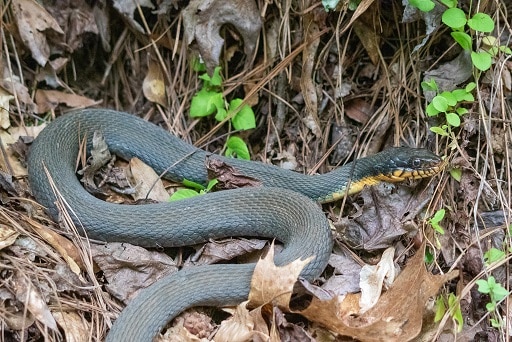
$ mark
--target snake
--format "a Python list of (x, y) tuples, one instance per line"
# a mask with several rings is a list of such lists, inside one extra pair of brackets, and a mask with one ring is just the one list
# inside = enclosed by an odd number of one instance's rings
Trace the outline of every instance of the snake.
[[(60, 216), (59, 199), (64, 203), (81, 234), (96, 240), (124, 242), (146, 247), (176, 247), (193, 245), (217, 238), (242, 236), (271, 238), (280, 241), (284, 247), (274, 258), (275, 265), (282, 266), (298, 259), (312, 258), (299, 275), (309, 281), (316, 280), (327, 265), (333, 244), (329, 223), (319, 204), (329, 202), (359, 191), (365, 186), (377, 184), (382, 181), (392, 182), (433, 176), (442, 169), (443, 161), (433, 153), (423, 148), (396, 147), (353, 161), (324, 174), (306, 175), (259, 162), (224, 157), (200, 149), (171, 134), (167, 130), (131, 114), (107, 109), (81, 109), (60, 116), (48, 124), (31, 144), (27, 160), (28, 178), (33, 195), (53, 220), (58, 221)], [(181, 201), (140, 205), (124, 205), (106, 202), (93, 196), (84, 189), (77, 176), (77, 157), (84, 142), (90, 151), (94, 132), (101, 132), (111, 152), (126, 160), (137, 157), (168, 179), (179, 182), (185, 180), (206, 184), (209, 178), (204, 160), (213, 158), (234, 167), (238, 173), (259, 180), (261, 186), (214, 192)], [(108, 333), (106, 341), (151, 341), (170, 320), (186, 309), (195, 306), (233, 306), (247, 300), (255, 264), (219, 264), (186, 268), (162, 278), (142, 291), (121, 312)]]

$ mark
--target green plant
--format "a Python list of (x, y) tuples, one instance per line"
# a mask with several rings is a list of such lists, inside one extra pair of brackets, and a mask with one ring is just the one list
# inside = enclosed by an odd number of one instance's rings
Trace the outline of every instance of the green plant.
[(218, 182), (218, 180), (214, 179), (209, 181), (206, 187), (198, 183), (184, 179), (182, 183), (188, 188), (184, 189), (180, 189), (173, 193), (169, 199), (169, 201), (175, 201), (179, 200), (193, 197), (205, 194), (211, 191)]
[[(459, 127), (461, 123), (461, 116), (469, 112), (466, 108), (462, 107), (463, 104), (474, 101), (474, 97), (471, 92), (476, 88), (476, 83), (471, 82), (462, 89), (455, 89), (451, 91), (444, 91), (437, 94), (427, 106), (426, 111), (427, 115), (431, 117), (437, 116), (443, 114), (447, 122), (439, 126), (430, 127), (430, 130), (435, 133), (442, 136), (450, 136), (451, 129), (454, 127)], [(439, 89), (434, 79), (427, 82), (422, 82), (421, 85), (424, 91), (432, 91), (439, 92)]]
[(448, 309), (450, 315), (456, 323), (458, 332), (461, 332), (463, 327), (463, 318), (459, 300), (457, 298), (453, 293), (449, 293), (447, 300), (444, 296), (439, 296), (436, 300), (435, 306), (436, 310), (434, 321), (436, 322), (440, 321), (445, 314), (447, 309)]
[(509, 294), (507, 290), (501, 284), (496, 282), (495, 278), (493, 276), (489, 276), (487, 280), (483, 279), (476, 280), (476, 284), (478, 285), (478, 291), (483, 294), (488, 294), (490, 298), (490, 302), (486, 304), (486, 309), (492, 316), (490, 321), (493, 327), (497, 327), (498, 328), (502, 326), (502, 321), (495, 311), (498, 302), (504, 299)]
[(445, 209), (441, 209), (437, 211), (436, 212), (432, 217), (428, 219), (428, 223), (431, 225), (434, 230), (443, 235), (445, 234), (445, 232), (443, 228), (439, 223), (444, 219), (445, 213)]
[[(256, 127), (254, 112), (250, 106), (243, 104), (243, 100), (239, 98), (232, 99), (227, 105), (222, 92), (222, 78), (220, 74), (221, 68), (217, 66), (211, 76), (204, 72), (198, 77), (203, 80), (203, 86), (192, 98), (190, 109), (190, 116), (194, 118), (204, 117), (215, 114), (215, 119), (220, 122), (229, 119), (232, 125), (235, 130), (248, 130)], [(226, 145), (225, 155), (242, 159), (250, 159), (249, 151), (244, 141), (238, 137), (234, 136), (230, 136), (227, 140)], [(194, 63), (194, 70), (199, 71), (205, 70), (202, 63)]]
[(496, 262), (503, 260), (506, 256), (505, 252), (496, 248), (493, 247), (484, 253), (484, 261), (486, 265), (487, 266), (488, 266)]

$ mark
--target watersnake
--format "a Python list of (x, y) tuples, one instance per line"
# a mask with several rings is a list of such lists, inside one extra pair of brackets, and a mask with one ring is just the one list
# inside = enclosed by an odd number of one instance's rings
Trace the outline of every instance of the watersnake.
[[(284, 244), (284, 250), (275, 257), (275, 264), (284, 265), (296, 259), (314, 257), (300, 275), (309, 280), (317, 278), (325, 267), (332, 248), (331, 232), (326, 218), (317, 203), (331, 201), (381, 181), (398, 181), (408, 178), (421, 178), (435, 175), (443, 167), (441, 159), (427, 150), (402, 147), (389, 149), (374, 155), (354, 161), (325, 174), (309, 176), (257, 162), (226, 158), (203, 151), (181, 140), (159, 127), (127, 113), (101, 109), (87, 109), (73, 112), (57, 118), (42, 131), (32, 144), (28, 158), (29, 183), (36, 200), (45, 207), (51, 217), (58, 221), (55, 190), (64, 199), (77, 226), (83, 227), (90, 238), (105, 241), (127, 242), (147, 247), (173, 247), (197, 244), (215, 238), (238, 236), (254, 236), (275, 238)], [(166, 172), (165, 177), (177, 181), (185, 179), (204, 184), (208, 181), (204, 158), (217, 158), (236, 168), (240, 173), (260, 180), (263, 186), (218, 192), (178, 202), (131, 206), (108, 203), (96, 198), (85, 191), (76, 175), (77, 157), (81, 141), (86, 138), (89, 151), (92, 137), (95, 131), (103, 133), (110, 150), (117, 155), (127, 160), (135, 156), (154, 168), (157, 173)], [(185, 309), (194, 306), (206, 306), (235, 305), (247, 299), (254, 264), (223, 264), (204, 266), (182, 270), (160, 280), (140, 293), (122, 312), (106, 338), (110, 341), (147, 341), (152, 339), (168, 321)], [(55, 185), (53, 190), (49, 177)]]

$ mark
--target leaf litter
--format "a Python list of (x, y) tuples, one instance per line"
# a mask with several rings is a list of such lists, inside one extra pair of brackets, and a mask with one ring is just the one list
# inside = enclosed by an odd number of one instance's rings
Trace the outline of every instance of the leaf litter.
[[(392, 144), (434, 144), (423, 119), (424, 103), (419, 90), (420, 74), (438, 78), (448, 89), (468, 78), (468, 65), (460, 52), (442, 45), (446, 39), (435, 17), (425, 18), (426, 33), (414, 17), (407, 23), (396, 23), (402, 8), (389, 8), (385, 2), (363, 1), (354, 13), (345, 8), (325, 14), (318, 3), (260, 3), (245, 1), (234, 4), (217, 1), (189, 4), (189, 16), (180, 2), (140, 3), (118, 0), (111, 3), (79, 3), (16, 0), (4, 12), (2, 32), (6, 42), (0, 63), (3, 112), (0, 122), (5, 129), (0, 131), (2, 150), (0, 168), (6, 182), (0, 184), (0, 259), (2, 283), (0, 313), (7, 323), (1, 333), (17, 341), (26, 336), (58, 341), (63, 337), (51, 331), (58, 325), (67, 340), (101, 339), (132, 292), (161, 275), (189, 263), (205, 263), (236, 258), (245, 251), (259, 251), (265, 242), (254, 240), (228, 240), (195, 247), (199, 252), (179, 251), (174, 259), (159, 251), (148, 251), (126, 245), (90, 245), (68, 229), (63, 237), (27, 194), (26, 171), (18, 159), (23, 153), (11, 153), (18, 135), (36, 136), (33, 127), (74, 107), (106, 106), (144, 114), (145, 118), (165, 127), (186, 140), (205, 145), (211, 153), (223, 149), (212, 137), (229, 131), (209, 122), (190, 120), (187, 115), (190, 98), (201, 87), (187, 65), (195, 56), (201, 56), (210, 70), (222, 63), (226, 77), (223, 87), (226, 98), (250, 93), (246, 101), (258, 109), (258, 128), (248, 135), (253, 159), (268, 160), (293, 159), (293, 169), (324, 173), (332, 167), (323, 161), (341, 162), (360, 154), (370, 154)], [(493, 338), (498, 330), (489, 326), (486, 299), (472, 286), (490, 267), (483, 262), (483, 252), (502, 245), (510, 215), (502, 208), (510, 208), (503, 185), (509, 182), (510, 130), (503, 123), (510, 119), (510, 61), (484, 75), (481, 108), (475, 103), (464, 120), (460, 146), (436, 147), (461, 163), (461, 182), (443, 176), (418, 193), (408, 188), (380, 186), (324, 209), (337, 227), (337, 245), (318, 288), (302, 282), (296, 298), (289, 269), (277, 270), (273, 282), (292, 285), (259, 295), (266, 300), (250, 312), (242, 305), (235, 309), (233, 328), (214, 337), (228, 341), (243, 340), (335, 340), (341, 334), (368, 341), (384, 338), (407, 340), (420, 333), (419, 338), (457, 338), (449, 313), (437, 324), (432, 323), (430, 307), (425, 305), (445, 283), (444, 292), (457, 293), (467, 316), (460, 338)], [(171, 340), (179, 336), (191, 341), (211, 339), (219, 320), (197, 317), (194, 311), (175, 320), (178, 327), (164, 338)], [(443, 224), (447, 234), (434, 239), (422, 221), (438, 207), (450, 207)], [(338, 160), (328, 158), (334, 125), (342, 125), (352, 138), (341, 144)], [(426, 240), (439, 255), (426, 271), (424, 245), (411, 258), (409, 248)], [(370, 293), (384, 292), (368, 301), (375, 305), (362, 313), (360, 288), (371, 285)], [(403, 268), (391, 286), (380, 286), (385, 276)], [(119, 161), (106, 167), (114, 171), (113, 184), (121, 185), (116, 168), (127, 166)], [(503, 266), (489, 269), (505, 285), (506, 275)], [(175, 185), (161, 182), (155, 200), (165, 200), (165, 189)], [(132, 203), (126, 196), (108, 194), (109, 201)], [(273, 283), (257, 279), (259, 289), (274, 289)], [(239, 186), (236, 171), (227, 173), (227, 179)], [(461, 282), (448, 282), (460, 267)], [(372, 269), (367, 278), (360, 285), (362, 269)], [(496, 80), (503, 80), (503, 92), (496, 91)], [(64, 213), (60, 227), (71, 228)], [(113, 279), (121, 273), (126, 281), (115, 284)], [(486, 214), (495, 213), (482, 229)], [(395, 40), (407, 30), (408, 40)], [(136, 189), (140, 181), (133, 181), (128, 187)], [(93, 264), (90, 252), (99, 250)], [(147, 187), (137, 197), (148, 197)], [(500, 31), (504, 42), (510, 32)], [(387, 257), (377, 261), (387, 247)], [(143, 170), (140, 180), (151, 176)], [(161, 271), (161, 263), (171, 270)]]

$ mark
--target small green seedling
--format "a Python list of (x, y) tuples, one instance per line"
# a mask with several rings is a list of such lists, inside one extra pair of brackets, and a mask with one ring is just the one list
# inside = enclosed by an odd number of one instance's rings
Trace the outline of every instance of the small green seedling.
[(435, 231), (442, 235), (446, 234), (443, 228), (439, 223), (444, 219), (445, 213), (445, 209), (439, 209), (428, 221), (428, 222), (432, 227)]
[(503, 251), (493, 247), (488, 250), (488, 251), (484, 253), (484, 261), (486, 266), (489, 266), (494, 263), (498, 262), (506, 258), (506, 253)]
[(171, 195), (169, 201), (175, 201), (194, 197), (205, 194), (211, 191), (216, 184), (218, 183), (218, 179), (213, 179), (209, 181), (206, 187), (198, 183), (184, 179), (182, 184), (188, 188), (186, 189), (180, 189)]
[[(205, 72), (198, 77), (203, 80), (203, 86), (200, 91), (195, 94), (192, 99), (190, 109), (190, 116), (194, 118), (204, 117), (215, 114), (215, 119), (220, 122), (229, 118), (232, 125), (235, 130), (248, 130), (256, 127), (255, 115), (251, 107), (247, 105), (243, 105), (243, 100), (239, 98), (232, 99), (227, 106), (222, 91), (222, 78), (220, 74), (221, 68), (216, 66), (212, 76), (209, 75)], [(241, 159), (250, 159), (249, 151), (244, 141), (238, 137), (234, 136), (230, 136), (226, 143), (226, 156), (235, 156)], [(203, 70), (198, 65), (194, 64), (194, 70)]]
[(497, 283), (493, 276), (489, 276), (488, 280), (482, 279), (477, 280), (476, 283), (478, 286), (478, 291), (483, 294), (488, 294), (490, 298), (490, 302), (486, 304), (486, 308), (488, 312), (492, 314), (491, 322), (492, 326), (498, 328), (503, 325), (502, 321), (496, 313), (495, 311), (497, 306), (497, 303), (505, 298), (509, 293), (501, 284)]
[(463, 318), (459, 300), (457, 298), (453, 293), (449, 293), (447, 301), (443, 296), (438, 297), (435, 304), (436, 310), (434, 321), (439, 322), (443, 317), (448, 309), (450, 315), (456, 323), (458, 333), (461, 332), (463, 327)]

